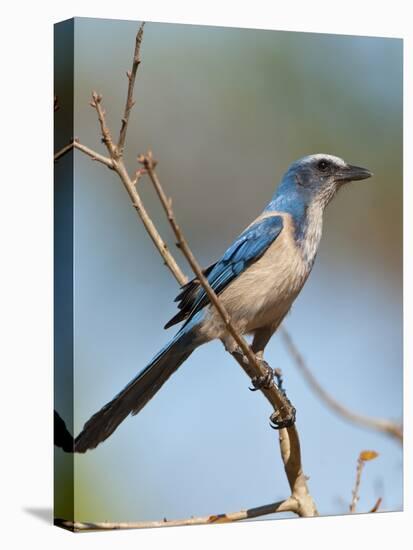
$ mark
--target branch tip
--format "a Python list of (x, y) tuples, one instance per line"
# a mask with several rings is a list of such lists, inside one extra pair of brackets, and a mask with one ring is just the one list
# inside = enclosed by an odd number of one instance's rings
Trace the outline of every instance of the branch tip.
[(127, 71), (128, 85), (127, 95), (125, 104), (124, 113), (121, 120), (121, 127), (119, 132), (119, 136), (116, 148), (120, 157), (123, 153), (130, 114), (131, 110), (135, 104), (133, 97), (136, 74), (141, 61), (140, 56), (140, 48), (142, 43), (144, 23), (142, 23), (138, 29), (135, 41), (135, 48), (132, 63), (132, 68)]
[(370, 513), (374, 513), (378, 511), (382, 503), (382, 497), (379, 497), (376, 502), (372, 509), (371, 508)]

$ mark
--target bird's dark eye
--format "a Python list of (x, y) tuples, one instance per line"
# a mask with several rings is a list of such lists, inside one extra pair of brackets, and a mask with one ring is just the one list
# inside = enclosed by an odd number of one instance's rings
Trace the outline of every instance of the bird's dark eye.
[(325, 171), (328, 169), (329, 165), (328, 161), (324, 160), (320, 160), (317, 165), (317, 166), (319, 170), (324, 172)]

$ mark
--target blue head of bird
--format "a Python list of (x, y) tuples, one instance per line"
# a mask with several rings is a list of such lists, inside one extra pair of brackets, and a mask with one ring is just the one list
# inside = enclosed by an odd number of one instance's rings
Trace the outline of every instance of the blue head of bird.
[(311, 205), (317, 206), (322, 211), (343, 185), (351, 181), (361, 180), (371, 177), (372, 173), (368, 169), (352, 165), (338, 157), (326, 154), (312, 154), (304, 157), (292, 163), (284, 175), (269, 206), (273, 210), (289, 211), (292, 215), (299, 214), (301, 209), (306, 209)]
[(342, 186), (351, 181), (366, 179), (373, 175), (369, 170), (349, 164), (339, 157), (325, 154), (316, 154), (301, 158), (290, 165), (266, 210), (289, 214), (292, 219), (292, 226), (294, 230), (294, 239), (302, 251), (305, 260), (310, 267), (314, 262), (322, 232), (322, 221), (324, 209)]

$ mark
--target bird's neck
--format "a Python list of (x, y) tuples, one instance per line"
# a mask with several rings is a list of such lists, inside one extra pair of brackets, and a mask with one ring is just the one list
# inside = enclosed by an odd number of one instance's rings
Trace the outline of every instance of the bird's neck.
[(301, 250), (304, 260), (312, 265), (315, 259), (322, 233), (323, 211), (324, 210), (322, 202), (316, 200), (306, 201), (302, 195), (295, 191), (290, 191), (286, 194), (279, 191), (274, 196), (266, 208), (266, 211), (282, 212), (290, 215), (294, 225), (294, 238), (297, 245)]

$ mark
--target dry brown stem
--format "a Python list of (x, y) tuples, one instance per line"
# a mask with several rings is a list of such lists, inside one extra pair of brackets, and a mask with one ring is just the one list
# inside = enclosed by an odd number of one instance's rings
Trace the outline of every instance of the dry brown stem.
[(75, 522), (59, 519), (54, 520), (56, 525), (75, 531), (93, 531), (106, 530), (129, 529), (179, 526), (198, 525), (215, 524), (236, 522), (242, 520), (255, 518), (270, 514), (286, 512), (296, 512), (297, 506), (295, 499), (289, 498), (289, 499), (257, 507), (230, 513), (224, 513), (213, 515), (194, 517), (176, 520), (163, 520), (135, 522)]

